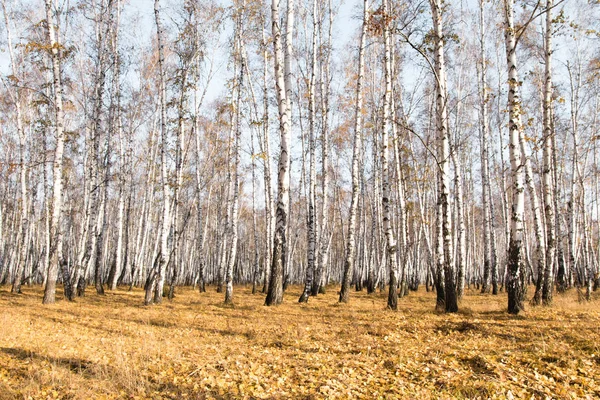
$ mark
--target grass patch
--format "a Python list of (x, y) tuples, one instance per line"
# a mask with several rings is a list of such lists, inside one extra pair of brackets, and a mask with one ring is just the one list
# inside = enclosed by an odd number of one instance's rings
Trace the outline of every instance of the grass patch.
[(235, 287), (234, 306), (222, 306), (223, 296), (210, 287), (205, 294), (179, 287), (174, 301), (143, 308), (143, 291), (118, 290), (99, 297), (90, 290), (86, 297), (49, 306), (41, 306), (42, 288), (23, 287), (24, 295), (10, 295), (8, 286), (0, 288), (0, 398), (59, 398), (63, 399), (120, 398), (315, 398), (507, 398), (573, 398), (600, 398), (600, 316), (598, 295), (591, 303), (579, 303), (575, 290), (555, 297), (554, 307), (529, 308), (518, 319), (505, 314), (506, 294), (495, 296), (466, 291), (459, 314), (447, 315), (434, 312), (435, 294), (423, 290), (399, 300), (398, 313), (385, 310), (385, 295), (352, 292), (350, 304), (338, 305), (336, 287), (304, 304), (297, 303), (302, 287), (289, 287), (281, 307), (264, 307), (264, 294), (251, 295), (251, 288)]

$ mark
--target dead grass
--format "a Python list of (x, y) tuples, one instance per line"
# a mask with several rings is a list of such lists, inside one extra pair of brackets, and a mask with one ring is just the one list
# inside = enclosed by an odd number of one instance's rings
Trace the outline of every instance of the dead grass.
[(574, 291), (557, 297), (553, 308), (529, 308), (522, 316), (512, 317), (505, 313), (506, 297), (467, 293), (459, 314), (445, 315), (434, 312), (434, 294), (422, 291), (400, 300), (398, 313), (385, 310), (386, 294), (352, 293), (350, 305), (337, 305), (336, 287), (306, 304), (296, 304), (300, 288), (294, 286), (286, 294), (284, 304), (278, 307), (263, 307), (264, 295), (250, 295), (249, 288), (236, 287), (234, 307), (223, 307), (222, 296), (211, 288), (204, 295), (182, 287), (173, 301), (150, 307), (142, 306), (143, 292), (119, 290), (101, 297), (91, 293), (73, 303), (63, 301), (51, 306), (41, 306), (42, 288), (24, 288), (24, 295), (16, 296), (0, 287), (0, 398), (66, 399), (115, 398), (273, 398), (412, 398), (600, 398), (600, 301), (597, 294), (591, 303), (580, 304)]

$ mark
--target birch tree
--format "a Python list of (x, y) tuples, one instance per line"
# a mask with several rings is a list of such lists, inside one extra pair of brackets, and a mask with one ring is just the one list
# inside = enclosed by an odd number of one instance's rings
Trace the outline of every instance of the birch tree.
[(389, 263), (389, 267), (390, 274), (387, 307), (392, 310), (397, 310), (398, 294), (397, 288), (398, 284), (396, 255), (397, 247), (392, 227), (390, 178), (389, 169), (389, 132), (392, 123), (390, 110), (391, 104), (392, 87), (391, 76), (391, 38), (389, 17), (390, 13), (388, 0), (383, 0), (382, 8), (383, 16), (384, 64), (384, 70), (385, 90), (383, 102), (383, 123), (381, 145), (382, 200), (383, 214), (383, 228), (386, 239), (387, 262)]
[(308, 112), (309, 134), (309, 182), (307, 228), (307, 257), (306, 276), (305, 287), (298, 302), (307, 302), (312, 290), (315, 273), (316, 249), (316, 196), (315, 192), (316, 188), (316, 149), (315, 130), (316, 108), (315, 84), (317, 69), (317, 0), (312, 0), (312, 17), (313, 21), (311, 51), (310, 76), (308, 91)]
[(517, 36), (514, 21), (514, 0), (505, 0), (503, 5), (505, 14), (504, 29), (508, 75), (509, 153), (510, 158), (512, 181), (512, 205), (510, 231), (510, 240), (508, 252), (507, 270), (508, 313), (517, 314), (524, 308), (523, 302), (524, 292), (524, 242), (524, 191), (522, 154), (519, 141), (519, 136), (522, 129), (521, 116), (521, 104), (519, 90), (520, 83), (518, 75), (518, 69), (516, 52)]
[(363, 84), (365, 64), (364, 55), (366, 40), (369, 6), (368, 0), (364, 0), (363, 5), (363, 11), (362, 28), (360, 38), (358, 60), (358, 70), (356, 88), (356, 100), (354, 116), (354, 134), (352, 164), (352, 194), (350, 208), (348, 216), (348, 228), (346, 242), (346, 248), (344, 264), (344, 273), (339, 298), (339, 302), (347, 303), (349, 300), (349, 290), (355, 266), (356, 248), (357, 241), (356, 234), (357, 214), (359, 203), (359, 186), (361, 175), (359, 170), (360, 162), (360, 154), (362, 147), (362, 134), (363, 126), (362, 121), (363, 103), (362, 82)]
[(158, 303), (162, 302), (164, 284), (167, 265), (170, 257), (168, 243), (168, 238), (170, 231), (170, 194), (166, 156), (168, 143), (167, 138), (167, 112), (166, 83), (164, 54), (163, 31), (160, 15), (160, 4), (159, 0), (155, 0), (154, 5), (155, 22), (157, 35), (158, 57), (158, 72), (159, 76), (158, 81), (160, 108), (160, 132), (161, 178), (163, 198), (162, 215), (162, 220), (160, 232), (160, 250), (155, 261), (156, 266), (156, 270), (152, 271), (146, 284), (145, 304)]
[(236, 19), (234, 54), (234, 63), (239, 64), (235, 83), (232, 98), (234, 102), (233, 112), (234, 116), (232, 123), (234, 132), (233, 155), (233, 167), (234, 171), (230, 229), (229, 239), (231, 248), (226, 273), (226, 281), (225, 304), (232, 304), (233, 286), (233, 269), (236, 262), (238, 243), (239, 194), (239, 166), (240, 162), (241, 110), (241, 95), (245, 65), (244, 58), (242, 23), (244, 16), (244, 1), (242, 1), (239, 7), (236, 11), (235, 19)]
[(291, 109), (291, 75), (290, 66), (291, 60), (294, 0), (288, 0), (287, 4), (286, 29), (286, 50), (283, 52), (279, 13), (279, 0), (272, 0), (271, 11), (273, 43), (274, 47), (274, 69), (276, 96), (278, 105), (280, 140), (280, 153), (278, 171), (278, 189), (276, 213), (276, 220), (270, 278), (265, 305), (279, 305), (283, 299), (283, 283), (287, 246), (287, 233), (289, 206), (290, 174)]
[(439, 261), (443, 266), (444, 277), (445, 312), (457, 312), (458, 310), (454, 264), (452, 258), (452, 232), (449, 199), (450, 175), (450, 148), (448, 127), (447, 104), (446, 71), (444, 53), (444, 41), (442, 16), (443, 10), (441, 0), (430, 0), (434, 31), (434, 61), (437, 97), (436, 98), (436, 125), (438, 145), (438, 155), (439, 180), (438, 199), (439, 217), (442, 221), (437, 223), (441, 228), (441, 248), (438, 243)]
[[(66, 268), (63, 252), (62, 210), (63, 190), (63, 162), (65, 135), (64, 130), (63, 91), (61, 76), (61, 63), (59, 51), (60, 44), (57, 42), (52, 0), (45, 0), (46, 25), (52, 69), (52, 77), (55, 125), (54, 129), (56, 142), (54, 151), (53, 172), (52, 205), (51, 220), (49, 232), (50, 242), (48, 258), (47, 275), (44, 293), (43, 304), (51, 304), (55, 302), (56, 285), (59, 268)], [(68, 288), (65, 295), (69, 296)]]
[(552, 10), (554, 6), (553, 0), (546, 0), (544, 44), (545, 67), (544, 74), (543, 103), (543, 153), (542, 176), (543, 199), (546, 225), (545, 270), (539, 271), (538, 284), (536, 288), (536, 295), (540, 290), (542, 303), (549, 306), (552, 302), (556, 245), (555, 232), (556, 228), (554, 204), (554, 194), (553, 165), (552, 156), (554, 151), (552, 138), (554, 134), (552, 120), (552, 56), (553, 51), (552, 44), (553, 26)]
[[(3, 81), (9, 93), (11, 100), (15, 107), (17, 133), (19, 140), (19, 156), (20, 204), (20, 223), (19, 238), (16, 244), (19, 251), (18, 261), (14, 275), (11, 290), (12, 293), (21, 293), (22, 276), (24, 272), (28, 249), (27, 240), (29, 221), (29, 203), (27, 185), (27, 180), (28, 170), (25, 159), (27, 139), (24, 126), (24, 121), (22, 108), (23, 96), (23, 91), (18, 83), (10, 86), (4, 81)], [(9, 12), (7, 11), (6, 2), (2, 0), (2, 8), (5, 24), (8, 50), (13, 82), (19, 82), (22, 77), (18, 70), (17, 60), (15, 54), (13, 46), (11, 20)]]
[(488, 168), (489, 158), (489, 132), (487, 106), (487, 71), (485, 49), (485, 34), (486, 30), (485, 21), (485, 2), (482, 0), (479, 3), (480, 16), (479, 21), (479, 28), (480, 62), (478, 68), (479, 82), (479, 86), (478, 90), (480, 98), (479, 102), (480, 110), (480, 135), (481, 157), (482, 202), (483, 224), (483, 254), (484, 262), (483, 277), (481, 289), (481, 293), (486, 293), (488, 290), (488, 285), (490, 281), (491, 267), (491, 240), (490, 242), (491, 227), (490, 218), (491, 218), (487, 188), (489, 184)]

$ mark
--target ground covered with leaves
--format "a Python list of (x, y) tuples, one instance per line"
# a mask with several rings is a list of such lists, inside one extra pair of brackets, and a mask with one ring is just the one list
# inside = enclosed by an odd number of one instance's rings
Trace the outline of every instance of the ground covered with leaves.
[(597, 293), (590, 303), (579, 303), (575, 290), (556, 297), (553, 308), (529, 308), (517, 318), (505, 313), (506, 295), (492, 296), (469, 291), (461, 302), (461, 311), (453, 316), (434, 312), (435, 295), (422, 290), (399, 300), (399, 312), (385, 310), (386, 294), (351, 293), (350, 305), (338, 305), (336, 287), (303, 305), (296, 302), (301, 290), (296, 286), (287, 290), (283, 306), (265, 308), (263, 294), (252, 295), (249, 288), (235, 287), (234, 307), (222, 305), (223, 296), (210, 287), (207, 294), (179, 287), (175, 300), (145, 308), (142, 291), (118, 290), (99, 297), (89, 289), (87, 297), (42, 307), (42, 288), (23, 287), (24, 295), (12, 295), (6, 286), (0, 290), (0, 398), (54, 398), (69, 399), (112, 398), (152, 399), (219, 398), (367, 398), (600, 398), (600, 299)]

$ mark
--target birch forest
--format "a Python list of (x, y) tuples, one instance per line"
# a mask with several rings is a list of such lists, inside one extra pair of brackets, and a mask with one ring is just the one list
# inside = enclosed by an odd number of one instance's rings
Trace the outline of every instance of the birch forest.
[(0, 0), (0, 322), (0, 390), (15, 398), (592, 398), (600, 392), (600, 2), (587, 0)]

